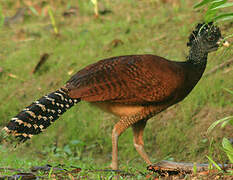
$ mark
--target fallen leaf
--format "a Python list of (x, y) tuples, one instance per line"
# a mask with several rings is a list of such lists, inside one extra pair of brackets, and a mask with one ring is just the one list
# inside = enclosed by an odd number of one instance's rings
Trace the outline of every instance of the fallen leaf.
[(49, 55), (48, 53), (43, 53), (45, 54), (42, 54), (39, 61), (33, 70), (32, 73), (35, 74), (41, 67), (46, 61), (48, 59)]

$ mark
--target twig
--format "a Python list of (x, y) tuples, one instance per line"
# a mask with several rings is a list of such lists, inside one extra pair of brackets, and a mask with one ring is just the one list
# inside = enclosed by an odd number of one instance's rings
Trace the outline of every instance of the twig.
[(217, 70), (222, 69), (229, 65), (233, 63), (233, 58), (221, 64), (216, 66), (212, 69), (206, 73), (205, 73), (204, 77), (206, 77), (213, 73), (215, 73)]
[(23, 172), (23, 169), (18, 169), (5, 167), (1, 167), (0, 170), (1, 171), (6, 171), (6, 170), (10, 171)]
[[(161, 162), (154, 164), (156, 165), (151, 165), (147, 167), (148, 170), (156, 172), (162, 175), (166, 174), (168, 175), (187, 174), (191, 174), (195, 173), (195, 171), (199, 173), (208, 172), (209, 170), (209, 164), (201, 164), (187, 163), (183, 163), (168, 161), (161, 161)], [(231, 170), (233, 169), (233, 165), (231, 164), (224, 164), (224, 167), (221, 167), (223, 166), (219, 164), (220, 167), (225, 170)]]

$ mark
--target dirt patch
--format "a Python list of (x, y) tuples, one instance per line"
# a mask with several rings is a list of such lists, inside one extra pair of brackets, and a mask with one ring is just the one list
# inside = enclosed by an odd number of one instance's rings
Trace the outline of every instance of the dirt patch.
[(231, 115), (233, 114), (233, 109), (228, 107), (229, 108), (225, 108), (217, 107), (219, 108), (209, 107), (206, 107), (202, 108), (198, 114), (197, 114), (192, 118), (195, 123), (195, 125), (192, 132), (190, 132), (190, 137), (194, 137), (197, 134), (201, 135), (203, 137), (212, 136), (210, 137), (219, 138), (232, 134), (232, 128), (228, 126), (221, 128), (219, 126), (215, 128), (211, 134), (207, 135), (206, 132), (208, 128), (209, 128), (211, 124), (218, 120)]

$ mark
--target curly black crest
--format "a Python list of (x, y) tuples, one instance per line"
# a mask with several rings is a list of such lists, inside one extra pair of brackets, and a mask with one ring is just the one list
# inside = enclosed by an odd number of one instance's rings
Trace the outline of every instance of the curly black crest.
[(216, 39), (220, 37), (221, 37), (221, 35), (220, 31), (218, 27), (213, 25), (213, 22), (208, 22), (210, 23), (199, 23), (189, 37), (189, 43), (188, 41), (187, 46), (192, 46), (194, 41), (199, 37), (203, 37), (208, 38), (209, 34), (212, 34), (212, 38), (215, 37), (216, 37)]

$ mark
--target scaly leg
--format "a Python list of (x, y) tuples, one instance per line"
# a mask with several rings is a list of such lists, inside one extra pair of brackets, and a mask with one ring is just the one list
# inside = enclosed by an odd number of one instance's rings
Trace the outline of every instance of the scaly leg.
[(148, 121), (142, 120), (132, 125), (134, 138), (133, 141), (134, 139), (134, 144), (135, 148), (140, 155), (145, 161), (148, 165), (151, 165), (152, 164), (151, 161), (150, 161), (148, 156), (144, 149), (143, 134), (144, 129), (146, 125), (146, 122)]
[(137, 121), (141, 119), (140, 116), (136, 115), (133, 116), (127, 117), (121, 117), (120, 121), (117, 122), (114, 127), (112, 133), (112, 161), (111, 165), (110, 165), (113, 170), (117, 170), (118, 168), (118, 137), (129, 127), (133, 124), (137, 122)]
[(119, 131), (117, 127), (117, 124), (116, 124), (113, 129), (112, 132), (112, 162), (110, 166), (113, 170), (117, 170), (118, 168), (118, 138), (122, 132)]

